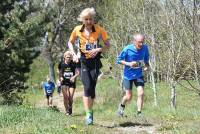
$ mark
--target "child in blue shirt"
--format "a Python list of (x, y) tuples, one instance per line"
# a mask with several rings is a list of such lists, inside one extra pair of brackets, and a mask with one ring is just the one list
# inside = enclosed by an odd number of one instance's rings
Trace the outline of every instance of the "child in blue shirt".
[(46, 82), (43, 84), (44, 94), (46, 96), (47, 100), (47, 105), (50, 107), (52, 107), (52, 101), (53, 93), (55, 88), (55, 84), (48, 78), (50, 77), (47, 77), (47, 82)]

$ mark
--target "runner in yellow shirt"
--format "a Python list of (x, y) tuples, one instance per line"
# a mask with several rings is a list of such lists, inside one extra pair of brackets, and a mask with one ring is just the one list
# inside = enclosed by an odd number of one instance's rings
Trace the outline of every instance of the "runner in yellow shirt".
[[(80, 59), (81, 65), (81, 77), (84, 87), (84, 92), (83, 101), (86, 113), (86, 124), (89, 125), (93, 124), (93, 105), (95, 97), (95, 90), (99, 71), (102, 65), (100, 59), (102, 50), (106, 50), (103, 48), (108, 48), (111, 46), (110, 45), (106, 31), (100, 26), (99, 25), (94, 23), (94, 18), (96, 14), (95, 9), (93, 8), (85, 8), (80, 14), (78, 18), (78, 20), (82, 22), (82, 25), (76, 26), (70, 36), (68, 44), (69, 49), (72, 53), (75, 58), (74, 59), (77, 63), (79, 58)], [(74, 49), (74, 44), (78, 46), (80, 51), (80, 56), (76, 55)], [(100, 40), (103, 40), (104, 46), (100, 45)]]

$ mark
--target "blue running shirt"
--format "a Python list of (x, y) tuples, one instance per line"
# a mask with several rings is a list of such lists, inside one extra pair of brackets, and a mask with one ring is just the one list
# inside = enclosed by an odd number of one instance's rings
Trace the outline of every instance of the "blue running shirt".
[[(136, 62), (148, 64), (149, 62), (149, 53), (148, 46), (145, 44), (143, 44), (141, 49), (138, 50), (136, 49), (134, 44), (128, 44), (122, 51), (118, 57), (117, 58), (117, 63), (120, 64), (123, 59), (124, 61), (129, 62), (136, 61)], [(131, 68), (131, 67), (125, 65), (124, 72), (124, 79), (131, 80), (136, 79), (142, 76), (143, 76), (142, 69), (142, 64), (140, 64), (140, 66), (135, 68)]]
[(49, 82), (45, 82), (43, 85), (43, 88), (47, 94), (49, 94), (53, 93), (53, 92), (55, 88), (55, 84), (53, 82), (47, 83)]

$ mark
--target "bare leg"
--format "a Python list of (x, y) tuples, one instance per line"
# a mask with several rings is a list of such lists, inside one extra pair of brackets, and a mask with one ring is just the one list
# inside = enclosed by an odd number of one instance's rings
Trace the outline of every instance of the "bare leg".
[(144, 88), (142, 86), (138, 86), (137, 89), (137, 97), (138, 95), (137, 100), (137, 110), (140, 111), (141, 111), (143, 106), (144, 92)]
[(91, 110), (93, 108), (94, 100), (95, 99), (91, 99), (89, 107)]
[(130, 90), (125, 90), (125, 94), (122, 99), (121, 103), (119, 104), (117, 112), (118, 116), (121, 116), (121, 118), (124, 114), (125, 104), (131, 100), (132, 98), (132, 91)]
[(75, 90), (74, 88), (70, 88), (69, 91), (69, 106), (71, 106), (72, 108), (73, 102), (73, 98)]
[(53, 106), (52, 103), (53, 99), (51, 95), (49, 98), (49, 106), (52, 107)]
[(131, 101), (132, 97), (132, 91), (130, 90), (126, 90), (125, 93), (124, 98), (123, 96), (121, 104), (124, 105), (128, 102)]
[[(69, 90), (67, 86), (63, 86), (62, 91), (63, 95), (63, 99), (65, 108), (67, 110), (69, 102), (69, 95), (68, 90)], [(68, 111), (66, 111), (66, 112), (67, 112)]]
[(89, 111), (92, 107), (93, 105), (93, 99), (92, 101), (91, 97), (89, 97), (83, 96), (83, 100), (85, 111)]
[(47, 98), (47, 106), (49, 106), (49, 98)]

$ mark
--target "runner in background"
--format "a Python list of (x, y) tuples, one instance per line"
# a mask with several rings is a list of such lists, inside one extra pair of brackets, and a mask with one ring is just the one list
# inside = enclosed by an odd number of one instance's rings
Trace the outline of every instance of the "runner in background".
[(79, 74), (79, 69), (78, 71), (77, 67), (78, 69), (77, 64), (72, 61), (73, 57), (71, 53), (68, 51), (67, 50), (64, 54), (64, 60), (60, 62), (58, 66), (59, 72), (59, 81), (61, 82), (61, 86), (63, 95), (64, 104), (66, 111), (66, 115), (71, 115), (72, 113), (73, 103), (73, 99), (74, 93), (76, 86), (76, 79)]
[(53, 93), (55, 88), (55, 84), (51, 81), (49, 77), (47, 76), (46, 82), (43, 84), (44, 96), (45, 94), (47, 101), (47, 105), (50, 107), (54, 106), (52, 104), (53, 98), (52, 100), (53, 96)]

